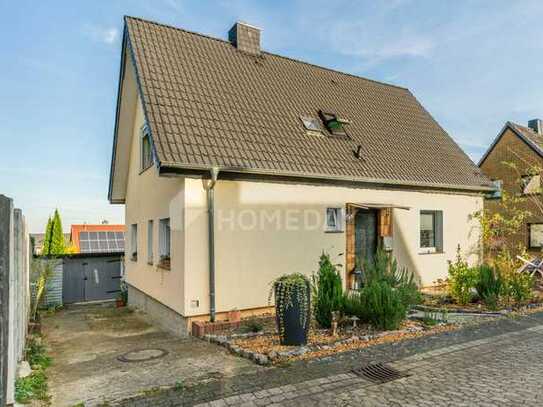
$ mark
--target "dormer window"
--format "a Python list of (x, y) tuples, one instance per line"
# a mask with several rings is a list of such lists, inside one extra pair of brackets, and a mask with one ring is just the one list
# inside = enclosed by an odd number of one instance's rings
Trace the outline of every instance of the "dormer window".
[(330, 133), (334, 135), (347, 136), (344, 126), (350, 123), (346, 120), (341, 118), (336, 114), (332, 112), (327, 112), (320, 110), (319, 114), (324, 124)]
[(150, 167), (153, 163), (153, 158), (151, 140), (150, 132), (148, 126), (144, 125), (141, 131), (141, 171), (143, 171)]

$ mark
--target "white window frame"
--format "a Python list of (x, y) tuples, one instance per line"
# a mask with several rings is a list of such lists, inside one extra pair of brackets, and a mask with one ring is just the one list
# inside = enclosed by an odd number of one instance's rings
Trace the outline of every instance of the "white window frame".
[(159, 220), (159, 256), (161, 261), (165, 256), (171, 258), (171, 229), (170, 218), (164, 218)]
[(147, 261), (149, 264), (153, 264), (153, 257), (154, 229), (154, 222), (151, 218), (151, 220), (148, 220), (147, 227)]
[[(443, 211), (439, 210), (420, 210), (419, 215), (418, 213), (419, 219), (418, 235), (419, 243), (419, 254), (443, 253), (443, 236), (444, 232), (443, 227)], [(426, 214), (430, 214), (433, 216), (433, 220), (434, 246), (428, 247), (422, 246), (421, 236), (422, 228), (422, 216)]]
[(130, 225), (130, 258), (135, 261), (137, 261), (138, 253), (138, 227), (137, 223)]
[(529, 249), (541, 249), (543, 246), (543, 238), (540, 245), (533, 245), (532, 242), (532, 229), (535, 227), (543, 227), (543, 223), (532, 223), (528, 224), (528, 245)]
[(488, 196), (488, 198), (493, 199), (499, 199), (502, 197), (503, 181), (500, 179), (491, 180), (494, 187), (494, 191)]
[[(333, 233), (344, 232), (344, 211), (342, 207), (327, 207), (325, 214), (325, 231)], [(330, 216), (331, 214), (335, 220), (334, 219), (334, 223), (329, 222)]]

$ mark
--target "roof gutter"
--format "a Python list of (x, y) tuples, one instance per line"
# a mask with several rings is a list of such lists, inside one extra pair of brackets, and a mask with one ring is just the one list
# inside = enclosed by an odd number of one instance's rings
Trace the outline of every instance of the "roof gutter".
[(214, 229), (215, 195), (215, 191), (214, 189), (218, 178), (219, 170), (216, 166), (210, 169), (210, 180), (204, 180), (203, 184), (207, 194), (208, 229), (208, 248), (209, 270), (209, 292), (210, 314), (210, 321), (214, 323), (216, 315), (215, 292), (215, 236)]
[[(482, 185), (481, 186), (467, 185), (443, 184), (424, 182), (384, 179), (338, 176), (323, 174), (309, 174), (295, 173), (271, 170), (252, 169), (235, 167), (231, 168), (221, 167), (221, 174), (241, 175), (258, 175), (274, 177), (281, 177), (293, 179), (300, 179), (330, 181), (345, 182), (357, 184), (368, 184), (388, 186), (426, 188), (441, 190), (450, 190), (474, 192), (493, 192), (495, 187)], [(175, 163), (162, 162), (160, 168), (160, 173), (164, 175), (171, 173), (177, 173), (185, 171), (194, 175), (203, 175), (209, 171), (209, 166), (189, 165), (179, 165)]]

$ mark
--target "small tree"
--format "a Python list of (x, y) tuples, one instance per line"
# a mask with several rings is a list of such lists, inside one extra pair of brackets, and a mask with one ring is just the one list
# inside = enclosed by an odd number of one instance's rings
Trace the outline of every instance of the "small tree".
[(52, 227), (52, 222), (51, 217), (49, 217), (47, 222), (43, 243), (41, 254), (44, 256), (48, 256), (50, 252)]
[(46, 229), (43, 248), (42, 255), (47, 256), (52, 256), (65, 254), (66, 248), (60, 215), (56, 208), (52, 219), (49, 218)]

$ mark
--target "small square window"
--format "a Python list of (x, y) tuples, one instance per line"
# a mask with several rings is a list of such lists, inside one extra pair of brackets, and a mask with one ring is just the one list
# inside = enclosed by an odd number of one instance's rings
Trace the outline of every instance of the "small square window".
[(326, 232), (343, 232), (343, 212), (342, 208), (326, 208)]
[(529, 247), (532, 248), (536, 248), (538, 249), (543, 248), (543, 224), (541, 223), (533, 223), (535, 224), (530, 224), (528, 225), (529, 231)]
[(318, 119), (309, 117), (301, 116), (300, 118), (305, 128), (310, 131), (322, 132), (322, 128)]
[(487, 197), (491, 199), (498, 199), (502, 197), (503, 180), (493, 180), (492, 182), (494, 189), (494, 191), (490, 193)]

